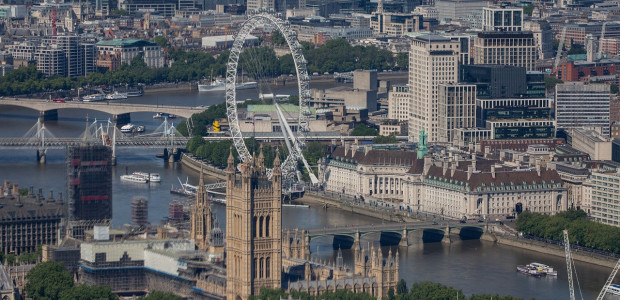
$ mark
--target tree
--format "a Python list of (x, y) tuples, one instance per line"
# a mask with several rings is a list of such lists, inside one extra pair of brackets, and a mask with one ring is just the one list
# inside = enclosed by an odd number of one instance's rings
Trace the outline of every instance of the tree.
[(408, 52), (403, 52), (405, 53), (398, 53), (395, 59), (396, 65), (399, 69), (405, 70), (409, 68), (409, 56)]
[(554, 89), (556, 84), (563, 83), (563, 81), (554, 77), (550, 76), (545, 76), (544, 81), (545, 79), (545, 86), (547, 90)]
[(150, 293), (149, 294), (149, 295), (139, 299), (148, 300), (182, 300), (183, 298), (174, 294), (175, 293), (159, 291), (154, 291)]
[[(65, 290), (61, 291), (58, 299), (63, 300), (90, 300), (94, 299), (99, 300), (116, 300), (120, 298), (117, 295), (113, 293), (110, 287), (104, 286), (90, 286), (82, 284)], [(170, 297), (165, 299), (171, 299)]]
[(395, 133), (393, 133), (387, 136), (379, 135), (374, 138), (373, 139), (373, 143), (378, 144), (393, 144), (398, 143)]
[(116, 15), (127, 16), (129, 15), (129, 12), (123, 9), (115, 9), (110, 12), (112, 15)]
[(396, 293), (399, 295), (403, 295), (408, 293), (407, 285), (405, 280), (404, 279), (400, 279), (397, 284), (396, 287)]
[(529, 16), (532, 16), (533, 11), (535, 7), (533, 6), (535, 5), (529, 4), (523, 7), (523, 13)]
[(54, 262), (45, 262), (38, 264), (28, 272), (27, 279), (27, 283), (25, 289), (29, 297), (39, 300), (58, 299), (61, 292), (69, 289), (73, 287), (73, 282), (71, 274), (69, 272), (65, 271), (62, 264)]
[(153, 38), (153, 42), (154, 42), (159, 46), (163, 48), (168, 46), (169, 45), (168, 41), (165, 37), (161, 36), (156, 36)]
[(279, 30), (274, 30), (271, 34), (272, 43), (277, 46), (282, 46), (287, 44), (285, 38), (281, 33)]
[(368, 125), (363, 123), (360, 123), (355, 126), (353, 130), (351, 131), (350, 136), (376, 136), (378, 133), (377, 129), (369, 127)]
[(618, 94), (619, 90), (619, 88), (618, 84), (614, 83), (613, 82), (610, 86), (610, 93), (614, 94)]

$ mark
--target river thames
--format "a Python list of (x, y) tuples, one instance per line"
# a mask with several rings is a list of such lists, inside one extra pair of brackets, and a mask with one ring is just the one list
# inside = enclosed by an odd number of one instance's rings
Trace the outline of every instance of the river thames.
[[(419, 240), (410, 240), (410, 247), (393, 247), (393, 251), (400, 250), (400, 274), (409, 284), (420, 281), (433, 281), (461, 289), (467, 294), (482, 293), (508, 295), (530, 299), (569, 299), (565, 262), (563, 257), (552, 256), (477, 240), (462, 241), (458, 240), (449, 245), (438, 243), (423, 243)], [(186, 200), (169, 192), (172, 186), (179, 186), (179, 180), (197, 184), (198, 174), (177, 164), (170, 164), (154, 156), (162, 149), (117, 149), (117, 164), (114, 168), (113, 179), (113, 226), (118, 227), (130, 222), (130, 202), (133, 197), (144, 196), (149, 200), (149, 221), (153, 224), (159, 224), (168, 213), (168, 205), (172, 200)], [(66, 193), (64, 150), (49, 150), (46, 164), (37, 164), (34, 150), (5, 151), (0, 149), (0, 180), (9, 180), (24, 187), (42, 188), (46, 196), (50, 191)], [(382, 221), (332, 209), (325, 210), (317, 207), (304, 208), (284, 207), (283, 212), (283, 228), (316, 228), (357, 224), (374, 224)], [(133, 103), (192, 106), (207, 105), (223, 102), (224, 93), (200, 94), (194, 91), (174, 91), (151, 94), (122, 101)], [(99, 112), (68, 109), (59, 111), (59, 121), (47, 121), (45, 125), (56, 137), (77, 137), (84, 131), (86, 114), (90, 119), (107, 120), (110, 116)], [(34, 111), (15, 107), (0, 106), (0, 137), (21, 137), (35, 124), (38, 113)], [(611, 272), (610, 268), (575, 262), (583, 299), (594, 299)], [(559, 274), (557, 278), (532, 278), (516, 272), (516, 265), (538, 262), (555, 267)], [(126, 170), (161, 173), (162, 182), (158, 184), (133, 184), (121, 182), (119, 178)], [(333, 260), (335, 255), (329, 239), (320, 239), (312, 242), (311, 249), (313, 256), (325, 260)], [(147, 132), (159, 126), (162, 121), (152, 119), (154, 113), (135, 113), (131, 115), (132, 124), (147, 126)], [(214, 208), (223, 227), (224, 223), (224, 207), (216, 204)], [(295, 86), (291, 84), (274, 92), (293, 95)], [(239, 99), (253, 98), (252, 92), (239, 91)], [(347, 250), (343, 252), (345, 262), (352, 263), (352, 252)], [(363, 240), (362, 244), (365, 248), (369, 242)], [(389, 248), (383, 247), (386, 255)], [(323, 84), (326, 88), (332, 84)]]

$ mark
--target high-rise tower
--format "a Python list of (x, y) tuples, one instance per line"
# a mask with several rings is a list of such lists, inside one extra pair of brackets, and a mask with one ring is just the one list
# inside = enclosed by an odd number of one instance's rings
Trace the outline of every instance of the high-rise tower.
[(439, 141), (439, 115), (438, 92), (440, 84), (450, 84), (458, 82), (458, 70), (460, 50), (460, 43), (444, 36), (432, 35), (424, 35), (413, 38), (409, 56), (409, 89), (411, 96), (409, 123), (409, 141), (416, 141), (417, 135), (423, 129), (428, 135), (428, 142), (434, 143)]
[(231, 153), (228, 158), (226, 204), (226, 245), (227, 299), (246, 299), (251, 295), (258, 294), (262, 287), (273, 288), (281, 288), (282, 252), (281, 204), (281, 187), (282, 174), (279, 157), (275, 157), (271, 180), (267, 175), (261, 146), (259, 157), (253, 157), (252, 161), (241, 164), (241, 175), (237, 177), (231, 148)]
[(210, 205), (207, 201), (207, 192), (204, 186), (203, 172), (201, 167), (199, 183), (196, 194), (196, 200), (191, 215), (191, 238), (194, 239), (196, 246), (202, 250), (208, 250), (209, 244), (210, 232), (212, 228), (212, 213)]

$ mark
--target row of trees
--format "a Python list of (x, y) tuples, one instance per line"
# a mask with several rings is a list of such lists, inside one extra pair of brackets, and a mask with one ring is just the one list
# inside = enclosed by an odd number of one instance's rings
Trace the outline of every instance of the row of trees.
[[(90, 286), (83, 284), (79, 285), (75, 285), (71, 274), (63, 268), (62, 264), (54, 262), (44, 262), (37, 265), (27, 273), (27, 282), (25, 288), (28, 297), (32, 299), (43, 300), (90, 300), (94, 299), (101, 300), (116, 300), (120, 298), (108, 287), (104, 286)], [(172, 293), (157, 291), (153, 291), (146, 297), (140, 298), (144, 300), (181, 300), (182, 298)]]
[(620, 253), (620, 228), (603, 224), (595, 221), (588, 220), (586, 213), (580, 210), (571, 209), (551, 216), (525, 211), (520, 214), (517, 221), (517, 230), (526, 234), (542, 238), (560, 241), (563, 241), (563, 229), (568, 230), (569, 236), (571, 243), (604, 251), (608, 251), (616, 253)]
[[(46, 77), (32, 65), (15, 70), (0, 79), (0, 95), (14, 95), (34, 93), (55, 90), (66, 90), (85, 86), (151, 84), (162, 82), (173, 82), (198, 80), (220, 76), (225, 76), (229, 52), (225, 51), (216, 57), (208, 53), (200, 51), (189, 51), (171, 48), (168, 53), (169, 58), (173, 63), (162, 68), (149, 68), (144, 62), (142, 56), (138, 55), (128, 64), (122, 64), (119, 69), (113, 72), (94, 72), (82, 77), (72, 79), (67, 77), (59, 76)], [(353, 46), (343, 39), (329, 40), (324, 46), (314, 48), (311, 44), (302, 42), (303, 51), (308, 63), (308, 71), (312, 73), (337, 72), (345, 72), (357, 69), (375, 69), (379, 70), (398, 69), (406, 69), (408, 65), (408, 58), (406, 53), (400, 54), (394, 57), (391, 52), (371, 46)], [(240, 56), (239, 70), (255, 78), (273, 77), (285, 74), (296, 74), (294, 62), (290, 54), (277, 57), (274, 50), (270, 47), (256, 47), (244, 49)], [(159, 45), (168, 46), (168, 41), (158, 36), (156, 41)], [(275, 37), (274, 43), (283, 44), (282, 40)]]
[[(402, 279), (397, 283), (396, 290), (392, 289), (388, 291), (388, 300), (455, 300), (459, 299), (468, 300), (490, 300), (494, 299), (501, 300), (515, 300), (522, 299), (509, 296), (504, 296), (484, 294), (476, 294), (466, 297), (462, 291), (436, 283), (426, 281), (422, 282), (414, 283), (410, 289), (408, 289), (405, 281)], [(304, 292), (300, 293), (296, 292), (290, 293), (294, 299), (309, 300), (317, 300), (321, 299), (332, 300), (373, 300), (377, 298), (365, 293), (359, 295), (347, 290), (340, 290), (333, 292), (326, 292), (317, 296), (312, 296)], [(289, 296), (282, 289), (261, 289), (260, 295), (248, 298), (255, 300), (274, 300), (285, 299)]]

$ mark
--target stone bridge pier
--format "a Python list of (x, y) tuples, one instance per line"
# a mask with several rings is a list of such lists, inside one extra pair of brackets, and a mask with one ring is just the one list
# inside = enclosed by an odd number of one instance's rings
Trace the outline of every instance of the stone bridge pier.
[(401, 235), (401, 240), (399, 243), (399, 247), (407, 247), (409, 246), (408, 237), (408, 233), (409, 233), (406, 227), (404, 229), (403, 227), (402, 237)]
[(53, 110), (41, 111), (40, 114), (39, 119), (43, 121), (57, 121), (58, 119), (58, 110), (56, 109), (51, 109)]

